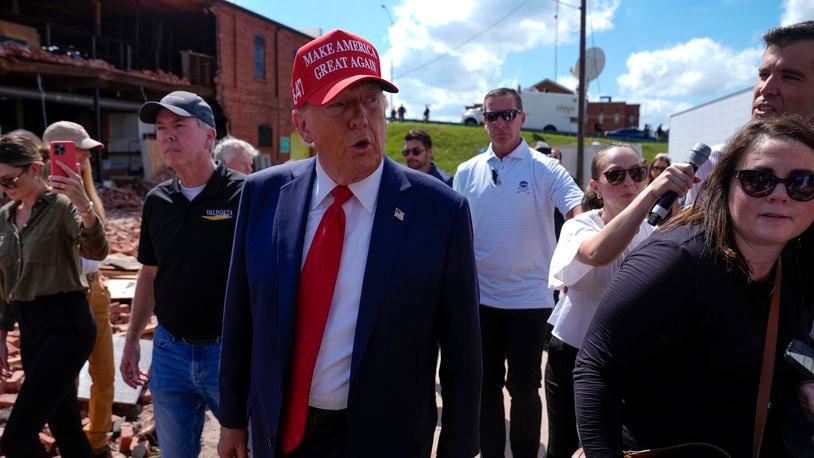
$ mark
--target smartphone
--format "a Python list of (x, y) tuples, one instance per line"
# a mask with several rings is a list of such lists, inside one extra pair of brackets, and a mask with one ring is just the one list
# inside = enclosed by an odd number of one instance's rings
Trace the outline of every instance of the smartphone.
[(811, 379), (814, 379), (814, 348), (799, 339), (794, 339), (787, 348), (784, 354), (785, 359), (793, 366), (802, 372), (806, 376)]
[(79, 173), (77, 163), (76, 148), (74, 142), (70, 141), (54, 141), (50, 143), (51, 171), (52, 175), (67, 177), (66, 172), (55, 163), (60, 162), (67, 166), (76, 173)]

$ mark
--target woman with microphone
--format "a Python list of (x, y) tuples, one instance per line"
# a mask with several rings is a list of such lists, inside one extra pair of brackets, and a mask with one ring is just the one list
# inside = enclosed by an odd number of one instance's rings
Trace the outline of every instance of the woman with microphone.
[(592, 318), (602, 297), (626, 256), (653, 232), (653, 227), (643, 221), (659, 197), (670, 191), (683, 196), (693, 183), (693, 170), (690, 164), (677, 164), (669, 167), (647, 185), (648, 172), (637, 151), (628, 145), (614, 145), (599, 151), (591, 162), (591, 179), (583, 203), (583, 209), (591, 209), (564, 223), (551, 263), (549, 284), (554, 288), (567, 291), (555, 308), (549, 321), (553, 326), (545, 374), (545, 382), (549, 430), (548, 457), (569, 457), (578, 447), (572, 377), (576, 356)]

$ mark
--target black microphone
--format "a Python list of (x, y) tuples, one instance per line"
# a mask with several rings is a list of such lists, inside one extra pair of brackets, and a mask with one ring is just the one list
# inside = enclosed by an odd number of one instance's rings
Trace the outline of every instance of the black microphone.
[[(660, 198), (649, 214), (647, 221), (650, 225), (655, 226), (659, 224), (668, 214), (678, 196), (675, 192), (669, 191)], [(707, 161), (710, 155), (711, 151), (710, 147), (703, 143), (698, 142), (691, 148), (688, 162), (696, 172), (699, 167)]]

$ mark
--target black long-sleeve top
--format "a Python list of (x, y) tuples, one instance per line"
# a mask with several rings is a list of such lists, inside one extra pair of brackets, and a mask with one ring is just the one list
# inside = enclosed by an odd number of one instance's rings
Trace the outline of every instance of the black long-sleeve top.
[[(734, 457), (751, 456), (756, 401), (766, 326), (774, 276), (764, 283), (749, 283), (745, 275), (726, 272), (714, 257), (703, 252), (704, 238), (696, 226), (685, 226), (666, 232), (657, 232), (627, 258), (600, 304), (578, 357), (574, 374), (578, 424), (582, 444), (589, 457), (622, 456), (622, 450), (663, 447), (686, 442), (708, 442), (722, 447)], [(811, 326), (811, 313), (799, 295), (800, 270), (793, 255), (786, 253), (784, 259), (780, 319), (770, 413), (761, 456), (782, 456), (781, 430), (786, 398), (802, 379), (783, 359), (782, 354), (792, 337), (805, 338)]]

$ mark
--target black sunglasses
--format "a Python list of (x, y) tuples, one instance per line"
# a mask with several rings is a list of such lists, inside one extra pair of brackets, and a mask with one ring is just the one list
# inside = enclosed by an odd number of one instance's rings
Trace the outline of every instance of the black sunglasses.
[(778, 183), (783, 183), (790, 198), (797, 201), (809, 201), (814, 199), (814, 174), (795, 175), (782, 179), (768, 172), (759, 170), (742, 170), (735, 173), (735, 177), (739, 180), (743, 191), (749, 196), (758, 198), (767, 196), (771, 194)]
[(402, 153), (404, 157), (408, 157), (410, 155), (418, 156), (424, 151), (422, 148), (418, 147), (414, 147), (412, 148), (406, 148), (402, 150)]
[(609, 184), (616, 185), (623, 183), (625, 179), (625, 175), (629, 174), (631, 178), (634, 182), (642, 182), (645, 178), (647, 174), (647, 168), (643, 166), (638, 166), (628, 169), (620, 169), (604, 172), (603, 174), (606, 178)]
[(14, 189), (17, 187), (17, 183), (20, 177), (27, 171), (28, 167), (26, 165), (17, 176), (11, 177), (5, 176), (7, 177), (0, 177), (0, 186), (7, 189)]
[(484, 112), (483, 115), (485, 121), (490, 122), (496, 122), (499, 117), (505, 121), (509, 122), (515, 119), (517, 115), (521, 113), (521, 111), (516, 109), (509, 109), (509, 110), (490, 112)]

